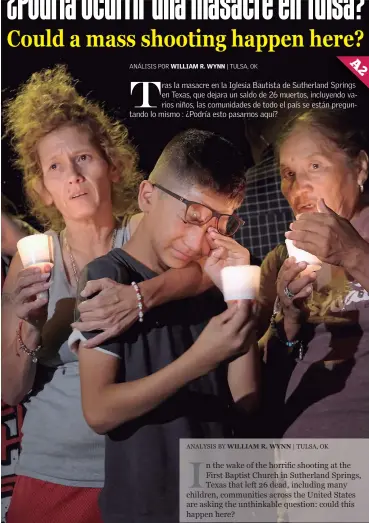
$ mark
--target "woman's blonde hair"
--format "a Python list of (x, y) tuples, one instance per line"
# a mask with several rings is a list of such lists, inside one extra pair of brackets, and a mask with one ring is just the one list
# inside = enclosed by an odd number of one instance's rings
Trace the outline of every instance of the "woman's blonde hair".
[(33, 74), (25, 84), (20, 87), (15, 97), (5, 103), (4, 120), (6, 135), (11, 137), (11, 143), (16, 153), (15, 166), (23, 172), (25, 192), (31, 212), (45, 227), (51, 227), (57, 231), (63, 229), (64, 223), (61, 213), (54, 206), (46, 207), (35, 189), (37, 180), (42, 180), (43, 176), (37, 153), (37, 145), (40, 139), (55, 129), (67, 125), (74, 125), (89, 131), (94, 144), (98, 146), (108, 163), (115, 166), (120, 176), (119, 182), (112, 184), (112, 198), (114, 215), (118, 218), (127, 213), (136, 211), (137, 206), (137, 189), (141, 177), (137, 170), (137, 153), (128, 140), (128, 130), (124, 124), (109, 117), (99, 105), (78, 94), (74, 81), (64, 65), (58, 65), (51, 69), (47, 69)]

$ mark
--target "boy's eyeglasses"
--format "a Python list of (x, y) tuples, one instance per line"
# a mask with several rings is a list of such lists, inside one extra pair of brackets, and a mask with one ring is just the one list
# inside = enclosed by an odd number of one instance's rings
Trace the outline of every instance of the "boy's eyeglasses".
[(156, 187), (167, 194), (182, 202), (186, 205), (185, 217), (184, 220), (188, 223), (199, 226), (201, 226), (209, 222), (214, 217), (217, 219), (216, 224), (217, 231), (224, 236), (233, 236), (237, 231), (245, 222), (236, 215), (221, 214), (202, 204), (188, 200), (158, 184), (154, 183), (153, 186)]

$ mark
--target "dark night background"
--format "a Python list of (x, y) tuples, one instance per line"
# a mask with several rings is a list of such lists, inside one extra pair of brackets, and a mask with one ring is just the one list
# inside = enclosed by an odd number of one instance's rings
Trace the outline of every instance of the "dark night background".
[[(174, 134), (189, 127), (209, 129), (221, 134), (233, 141), (243, 152), (248, 166), (252, 163), (244, 132), (244, 123), (242, 119), (129, 119), (129, 112), (136, 104), (130, 93), (130, 81), (188, 82), (193, 81), (215, 82), (220, 81), (319, 81), (355, 82), (357, 86), (358, 119), (369, 125), (369, 89), (335, 57), (341, 55), (364, 56), (369, 54), (369, 0), (363, 8), (361, 21), (281, 21), (276, 19), (269, 21), (218, 22), (184, 21), (154, 22), (147, 12), (145, 21), (29, 21), (8, 21), (6, 15), (6, 2), (2, 0), (2, 95), (3, 101), (35, 71), (61, 63), (67, 64), (73, 77), (80, 80), (77, 86), (79, 92), (103, 103), (110, 113), (124, 120), (138, 149), (142, 171), (149, 172), (163, 147)], [(22, 34), (42, 34), (46, 28), (64, 29), (66, 43), (70, 34), (136, 34), (136, 43), (142, 34), (153, 28), (162, 33), (179, 34), (200, 28), (203, 33), (229, 33), (231, 28), (236, 28), (239, 33), (303, 34), (307, 46), (310, 27), (320, 34), (353, 34), (358, 28), (368, 32), (361, 41), (360, 47), (320, 48), (279, 48), (273, 53), (257, 53), (252, 49), (228, 49), (220, 54), (213, 49), (185, 48), (160, 49), (135, 47), (131, 48), (10, 48), (7, 43), (7, 34), (12, 29), (19, 29)], [(153, 70), (129, 71), (129, 63), (149, 63), (259, 63), (259, 71), (193, 70), (173, 70), (169, 71)], [(2, 192), (16, 204), (20, 211), (24, 213), (21, 176), (11, 165), (11, 153), (7, 140), (2, 140)]]

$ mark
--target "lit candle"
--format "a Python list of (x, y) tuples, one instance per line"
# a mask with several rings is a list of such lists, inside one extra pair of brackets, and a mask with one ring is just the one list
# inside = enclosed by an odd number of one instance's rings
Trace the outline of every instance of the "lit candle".
[[(33, 267), (40, 267), (42, 273), (46, 265), (53, 266), (53, 248), (52, 237), (45, 234), (35, 234), (23, 238), (17, 242), (18, 251), (24, 268)], [(47, 291), (36, 294), (39, 299), (48, 298), (48, 292)]]
[(228, 266), (223, 268), (221, 272), (222, 289), (225, 301), (245, 299), (257, 299), (259, 293), (260, 283), (260, 266), (241, 265), (239, 266)]
[(286, 239), (285, 241), (289, 256), (290, 257), (295, 257), (297, 262), (307, 262), (309, 271), (317, 271), (321, 269), (322, 265), (322, 261), (316, 256), (304, 250), (298, 248), (293, 244), (291, 239)]

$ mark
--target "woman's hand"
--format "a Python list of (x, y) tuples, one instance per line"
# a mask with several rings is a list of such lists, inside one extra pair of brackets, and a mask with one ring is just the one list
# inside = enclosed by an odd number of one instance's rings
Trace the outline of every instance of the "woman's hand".
[(239, 300), (241, 301), (231, 303), (226, 311), (217, 316), (212, 318), (190, 350), (197, 351), (198, 361), (203, 363), (206, 367), (210, 369), (214, 368), (222, 362), (232, 358), (240, 356), (248, 351), (252, 342), (256, 341), (256, 334), (255, 330), (257, 313), (255, 305), (251, 300)]
[(211, 249), (209, 256), (206, 260), (204, 266), (204, 270), (218, 288), (222, 290), (220, 273), (223, 268), (227, 266), (238, 265), (248, 265), (250, 262), (250, 254), (248, 250), (233, 239), (233, 238), (224, 236), (220, 234), (213, 228), (209, 228), (207, 235), (207, 239)]
[(361, 247), (367, 249), (367, 244), (348, 220), (338, 215), (326, 205), (323, 199), (318, 201), (318, 208), (319, 212), (313, 213), (304, 213), (298, 216), (298, 219), (290, 225), (291, 230), (284, 235), (288, 238), (292, 240), (295, 246), (317, 256), (321, 261), (337, 266), (341, 266), (349, 271), (352, 269), (352, 264), (355, 259), (355, 254)]
[(16, 316), (20, 319), (26, 321), (40, 331), (47, 319), (47, 308), (48, 298), (38, 299), (37, 294), (48, 290), (51, 284), (50, 280), (51, 266), (46, 266), (43, 273), (39, 267), (31, 267), (21, 270), (18, 275), (14, 291), (10, 297), (13, 305)]
[(96, 296), (79, 304), (78, 309), (80, 313), (80, 317), (79, 321), (72, 324), (72, 327), (84, 332), (88, 332), (98, 330), (103, 332), (83, 343), (85, 348), (92, 348), (98, 346), (107, 340), (125, 331), (138, 320), (138, 301), (136, 293), (132, 286), (120, 284), (108, 278), (88, 281), (81, 295), (84, 299), (97, 293)]
[[(277, 280), (277, 292), (280, 302), (285, 320), (293, 324), (300, 324), (301, 320), (307, 314), (306, 300), (311, 294), (313, 289), (312, 284), (316, 278), (316, 273), (314, 272), (300, 276), (299, 275), (306, 269), (307, 265), (305, 262), (296, 263), (295, 257), (290, 257), (285, 260), (279, 272)], [(287, 297), (288, 291), (294, 296), (292, 297)]]

